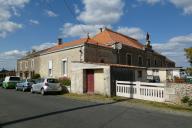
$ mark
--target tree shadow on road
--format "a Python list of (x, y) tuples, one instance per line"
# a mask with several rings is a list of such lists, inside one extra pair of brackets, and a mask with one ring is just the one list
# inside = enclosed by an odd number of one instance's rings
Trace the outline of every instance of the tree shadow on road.
[(100, 103), (89, 105), (83, 106), (72, 108), (61, 110), (53, 112), (42, 114), (28, 117), (15, 120), (3, 123), (0, 124), (0, 128), (3, 128), (5, 126), (14, 124), (23, 122), (28, 121), (35, 119), (41, 118), (54, 115), (68, 112), (79, 110), (89, 108), (101, 106), (113, 104), (120, 102), (126, 101), (130, 99), (123, 99), (121, 100), (120, 100), (108, 103)]

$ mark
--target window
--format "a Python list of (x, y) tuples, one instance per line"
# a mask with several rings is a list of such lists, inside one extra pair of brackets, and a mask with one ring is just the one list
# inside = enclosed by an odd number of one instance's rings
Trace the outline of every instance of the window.
[(50, 83), (58, 83), (60, 82), (56, 79), (47, 79), (47, 82)]
[(34, 69), (34, 59), (32, 59), (31, 62), (31, 68)]
[(20, 70), (22, 70), (22, 62), (20, 62)]
[(142, 71), (138, 71), (138, 78), (142, 78)]
[(132, 63), (132, 56), (129, 54), (127, 54), (126, 57), (126, 64), (131, 65)]
[(23, 77), (23, 73), (20, 73), (20, 77), (22, 78)]
[(8, 80), (13, 81), (20, 81), (20, 78), (18, 77), (10, 77), (10, 79)]
[(52, 61), (51, 59), (48, 63), (48, 75), (51, 76), (52, 76)]
[(141, 56), (138, 57), (138, 62), (139, 66), (142, 66), (143, 61)]
[(147, 66), (150, 67), (151, 66), (151, 62), (150, 59), (147, 59)]
[(101, 58), (100, 63), (104, 63), (105, 62), (103, 58), (102, 60)]
[(28, 68), (28, 61), (26, 61), (25, 64), (25, 68)]
[(62, 75), (67, 76), (67, 59), (63, 59), (62, 62)]
[(157, 66), (157, 61), (156, 58), (154, 64), (155, 62), (155, 66)]

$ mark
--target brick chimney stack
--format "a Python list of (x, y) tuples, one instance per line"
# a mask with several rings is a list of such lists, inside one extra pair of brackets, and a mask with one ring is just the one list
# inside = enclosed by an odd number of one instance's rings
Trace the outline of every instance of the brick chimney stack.
[(58, 38), (58, 45), (61, 45), (63, 42), (62, 38)]

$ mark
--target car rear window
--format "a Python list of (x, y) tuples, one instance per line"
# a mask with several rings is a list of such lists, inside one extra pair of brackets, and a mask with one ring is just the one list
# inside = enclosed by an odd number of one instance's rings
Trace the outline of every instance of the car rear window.
[(60, 82), (56, 79), (47, 79), (47, 82), (50, 83), (58, 83)]
[(10, 77), (10, 81), (20, 81), (20, 78), (18, 77)]
[(27, 79), (27, 82), (35, 83), (35, 81), (31, 79)]

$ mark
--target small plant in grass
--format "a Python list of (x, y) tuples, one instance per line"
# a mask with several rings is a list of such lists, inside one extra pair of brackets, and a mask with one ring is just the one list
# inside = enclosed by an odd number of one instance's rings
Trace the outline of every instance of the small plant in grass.
[(182, 103), (189, 103), (187, 102), (191, 99), (187, 96), (185, 96), (181, 99)]
[(61, 77), (60, 76), (59, 81), (61, 84), (61, 85), (66, 86), (70, 86), (71, 85), (71, 81), (70, 78), (66, 77)]
[(191, 106), (192, 106), (192, 100), (191, 98), (188, 102), (188, 105)]

